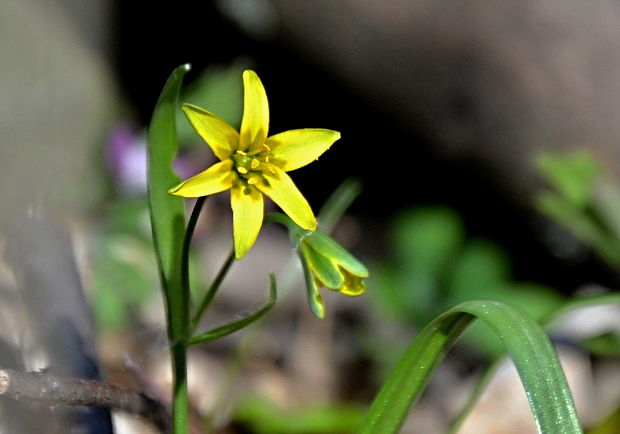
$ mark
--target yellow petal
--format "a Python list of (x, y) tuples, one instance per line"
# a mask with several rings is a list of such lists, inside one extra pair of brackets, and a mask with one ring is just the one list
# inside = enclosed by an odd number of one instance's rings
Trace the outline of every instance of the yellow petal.
[(235, 255), (237, 259), (241, 259), (253, 245), (257, 237), (262, 225), (264, 209), (262, 193), (252, 187), (242, 185), (231, 189), (231, 205), (233, 212), (233, 228)]
[(345, 274), (345, 282), (339, 290), (342, 294), (349, 296), (358, 296), (365, 292), (366, 288), (366, 284), (362, 278), (346, 273)]
[(246, 151), (251, 150), (260, 149), (264, 143), (267, 136), (269, 123), (269, 113), (268, 102), (265, 90), (261, 82), (256, 73), (250, 70), (246, 70), (243, 74), (244, 90), (244, 110), (240, 133), (239, 150)]
[(239, 141), (239, 133), (231, 126), (226, 122), (215, 115), (199, 107), (185, 103), (182, 108), (186, 116), (194, 128), (211, 148), (216, 156), (222, 161), (230, 157), (233, 151), (237, 148)]
[(334, 142), (340, 138), (340, 132), (325, 129), (297, 129), (283, 132), (270, 137), (266, 140), (266, 144), (271, 150), (271, 158), (274, 163), (284, 171), (290, 171), (304, 166), (315, 160), (329, 148)]
[(298, 225), (304, 229), (314, 231), (317, 225), (316, 219), (308, 203), (295, 185), (292, 180), (285, 172), (272, 165), (273, 173), (267, 170), (263, 172), (264, 180), (255, 184), (261, 191), (268, 196)]
[(236, 175), (232, 172), (233, 160), (227, 160), (215, 164), (206, 170), (183, 182), (168, 191), (171, 194), (184, 197), (199, 197), (217, 193), (231, 188)]

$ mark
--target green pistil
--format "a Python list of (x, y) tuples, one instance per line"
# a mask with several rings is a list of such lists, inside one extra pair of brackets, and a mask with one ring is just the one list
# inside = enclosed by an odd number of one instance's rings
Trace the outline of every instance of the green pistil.
[(263, 171), (267, 167), (269, 167), (269, 148), (265, 147), (262, 151), (256, 152), (249, 154), (243, 151), (236, 151), (232, 158), (237, 172), (239, 173), (240, 177), (248, 181), (249, 184), (255, 184), (257, 180), (256, 174)]

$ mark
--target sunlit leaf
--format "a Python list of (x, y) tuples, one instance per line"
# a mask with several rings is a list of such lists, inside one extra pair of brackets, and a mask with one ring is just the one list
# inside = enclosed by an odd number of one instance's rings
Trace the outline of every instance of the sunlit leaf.
[(177, 152), (178, 146), (176, 132), (176, 113), (179, 93), (183, 77), (189, 69), (189, 65), (182, 65), (175, 69), (165, 85), (154, 110), (148, 132), (148, 194), (153, 237), (163, 291), (167, 306), (171, 338), (176, 339), (184, 335), (187, 327), (187, 305), (189, 296), (181, 290), (181, 272), (180, 268), (184, 233), (184, 206), (182, 198), (169, 195), (168, 190), (180, 181), (171, 167)]
[(397, 432), (404, 421), (411, 406), (420, 396), (435, 369), (455, 341), (475, 319), (481, 320), (493, 329), (501, 338), (518, 371), (530, 404), (533, 416), (541, 433), (572, 434), (582, 432), (568, 385), (554, 349), (541, 327), (530, 317), (519, 310), (499, 302), (489, 301), (470, 301), (453, 308), (436, 318), (418, 334), (397, 365), (376, 397), (366, 419), (358, 432), (364, 434), (387, 434)]

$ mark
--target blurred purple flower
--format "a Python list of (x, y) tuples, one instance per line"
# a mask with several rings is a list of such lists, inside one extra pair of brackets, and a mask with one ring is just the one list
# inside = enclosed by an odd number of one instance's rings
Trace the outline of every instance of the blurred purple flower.
[(127, 125), (120, 124), (111, 133), (106, 148), (106, 159), (108, 167), (120, 191), (132, 195), (142, 195), (146, 194), (147, 186), (147, 174), (146, 141), (145, 136), (143, 132), (139, 132)]
[[(147, 187), (146, 132), (137, 130), (126, 124), (120, 124), (113, 129), (109, 136), (105, 153), (106, 163), (114, 181), (122, 193), (130, 195), (146, 195)], [(179, 156), (174, 163), (174, 169), (182, 179), (188, 178), (198, 173), (206, 163), (210, 163), (211, 156), (206, 152), (194, 152)]]

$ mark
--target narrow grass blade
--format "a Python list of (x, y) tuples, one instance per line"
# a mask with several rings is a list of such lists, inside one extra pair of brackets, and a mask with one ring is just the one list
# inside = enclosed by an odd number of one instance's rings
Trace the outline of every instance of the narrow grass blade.
[(365, 434), (373, 433), (380, 434), (396, 433), (403, 423), (411, 405), (418, 399), (436, 367), (456, 340), (475, 319), (480, 319), (494, 330), (502, 340), (520, 375), (534, 418), (541, 433), (565, 434), (582, 433), (570, 391), (553, 347), (541, 327), (529, 316), (517, 309), (496, 301), (470, 301), (461, 304), (439, 316), (420, 332), (399, 362), (377, 396), (359, 432)]
[(270, 300), (260, 309), (239, 320), (230, 323), (216, 328), (204, 333), (195, 336), (189, 340), (188, 345), (194, 345), (209, 342), (220, 338), (235, 332), (246, 327), (259, 319), (269, 311), (274, 306), (277, 299), (277, 289), (275, 275), (271, 272), (270, 277), (271, 286), (270, 287)]
[(331, 194), (322, 207), (318, 215), (319, 227), (323, 232), (327, 234), (331, 233), (334, 227), (340, 220), (346, 211), (362, 191), (362, 184), (359, 179), (351, 177), (342, 182), (335, 191)]
[[(486, 386), (491, 379), (497, 368), (502, 357), (501, 355), (489, 365), (482, 374), (475, 387), (460, 411), (453, 421), (447, 433), (450, 434), (456, 434), (460, 427), (476, 404), (484, 391)], [(616, 304), (620, 304), (620, 294), (611, 293), (587, 297), (582, 297), (570, 300), (546, 318), (541, 321), (544, 327), (556, 319), (569, 312), (578, 309), (597, 305)]]

